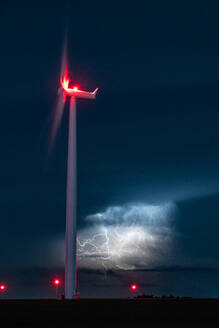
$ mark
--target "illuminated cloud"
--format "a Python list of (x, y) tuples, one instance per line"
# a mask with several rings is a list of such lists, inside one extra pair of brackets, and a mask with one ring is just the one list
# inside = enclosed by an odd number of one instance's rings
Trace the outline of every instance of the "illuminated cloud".
[(174, 239), (174, 230), (171, 223), (177, 211), (176, 205), (172, 203), (167, 203), (158, 205), (136, 204), (121, 206), (112, 206), (107, 208), (104, 212), (91, 215), (86, 217), (87, 226), (78, 232), (78, 264), (80, 268), (98, 269), (105, 268), (106, 270), (111, 269), (122, 269), (127, 270), (141, 268), (153, 268), (154, 266), (171, 264)]

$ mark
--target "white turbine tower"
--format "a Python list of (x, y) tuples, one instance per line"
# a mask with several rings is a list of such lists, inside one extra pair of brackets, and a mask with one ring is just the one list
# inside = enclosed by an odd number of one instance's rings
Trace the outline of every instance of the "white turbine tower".
[(69, 88), (68, 85), (69, 81), (64, 79), (62, 85), (61, 83), (64, 96), (70, 96), (69, 123), (68, 146), (67, 178), (66, 201), (66, 242), (65, 265), (65, 298), (68, 299), (77, 298), (77, 250), (76, 246), (77, 242), (77, 154), (76, 131), (76, 98), (89, 99), (95, 99), (97, 90), (96, 88), (93, 92), (80, 91), (77, 87)]

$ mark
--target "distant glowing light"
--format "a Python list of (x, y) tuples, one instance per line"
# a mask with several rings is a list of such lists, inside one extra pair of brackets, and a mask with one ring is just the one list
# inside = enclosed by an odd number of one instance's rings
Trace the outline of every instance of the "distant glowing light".
[(78, 91), (78, 87), (76, 86), (74, 86), (73, 89), (74, 91)]
[(57, 278), (56, 277), (53, 281), (53, 283), (55, 286), (59, 286), (61, 284), (61, 280)]
[(132, 284), (131, 287), (131, 289), (132, 291), (136, 291), (138, 288), (136, 284)]
[(0, 291), (4, 292), (6, 289), (6, 285), (2, 284), (0, 286)]

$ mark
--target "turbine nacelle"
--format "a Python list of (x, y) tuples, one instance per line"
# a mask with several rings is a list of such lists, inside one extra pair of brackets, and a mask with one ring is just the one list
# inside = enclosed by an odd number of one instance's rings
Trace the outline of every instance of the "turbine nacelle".
[(69, 79), (66, 79), (64, 76), (64, 79), (60, 81), (61, 86), (61, 90), (59, 91), (63, 90), (63, 94), (64, 100), (66, 96), (67, 96), (84, 99), (94, 99), (96, 98), (96, 94), (98, 90), (98, 88), (96, 88), (93, 92), (89, 92), (81, 90), (76, 86), (75, 86), (71, 88), (69, 86)]

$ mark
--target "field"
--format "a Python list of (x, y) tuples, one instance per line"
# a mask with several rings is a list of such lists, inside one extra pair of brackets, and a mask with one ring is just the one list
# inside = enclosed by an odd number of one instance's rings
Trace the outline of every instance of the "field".
[(219, 323), (219, 299), (119, 299), (82, 299), (74, 301), (54, 300), (0, 300), (0, 309), (1, 327), (76, 327), (90, 327), (94, 322), (95, 326), (110, 327), (132, 326), (133, 327), (201, 327), (217, 327)]

